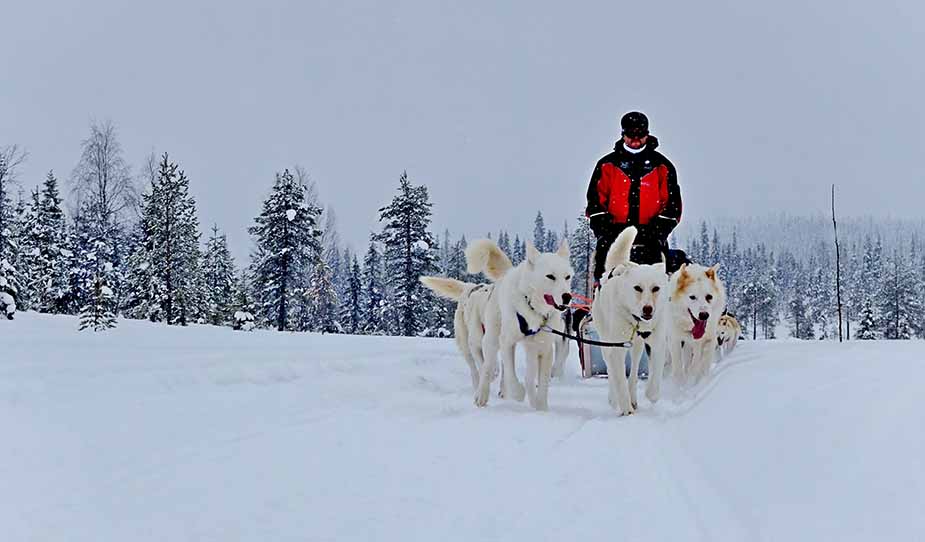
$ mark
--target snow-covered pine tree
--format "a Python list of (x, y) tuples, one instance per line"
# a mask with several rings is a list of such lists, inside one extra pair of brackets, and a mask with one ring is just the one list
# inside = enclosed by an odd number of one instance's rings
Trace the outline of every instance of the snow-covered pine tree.
[(512, 249), (513, 252), (511, 256), (512, 262), (515, 266), (522, 262), (526, 256), (526, 243), (519, 238), (519, 235), (515, 235), (515, 238)]
[(806, 298), (806, 286), (804, 280), (795, 284), (788, 306), (787, 320), (790, 322), (790, 332), (792, 337), (799, 339), (814, 339), (815, 337), (812, 321), (807, 313)]
[(362, 280), (362, 271), (356, 255), (346, 250), (344, 260), (349, 263), (345, 287), (340, 298), (341, 307), (340, 316), (340, 322), (344, 332), (350, 334), (356, 334), (360, 332), (362, 325), (362, 299), (363, 295)]
[(400, 178), (398, 192), (389, 205), (380, 209), (379, 221), (384, 223), (383, 230), (376, 238), (383, 243), (385, 275), (390, 294), (389, 309), (394, 318), (387, 319), (395, 324), (394, 331), (402, 336), (416, 336), (424, 333), (435, 334), (434, 324), (442, 320), (433, 309), (438, 306), (430, 290), (424, 287), (419, 280), (419, 276), (432, 274), (437, 271), (434, 250), (435, 242), (429, 228), (432, 213), (427, 188), (423, 186), (413, 186), (408, 179), (407, 173), (403, 172)]
[(204, 296), (205, 302), (204, 311), (206, 321), (213, 325), (221, 326), (233, 324), (237, 292), (236, 283), (236, 272), (234, 262), (228, 247), (226, 235), (219, 232), (217, 225), (213, 225), (212, 233), (207, 242), (203, 260), (202, 269), (203, 281), (205, 289)]
[(115, 305), (113, 298), (113, 291), (105, 283), (105, 274), (98, 273), (93, 276), (90, 299), (80, 312), (80, 331), (91, 330), (95, 332), (103, 331), (116, 327), (116, 320), (111, 308)]
[(329, 206), (323, 210), (323, 221), (324, 225), (321, 236), (321, 241), (323, 249), (323, 257), (330, 270), (331, 280), (334, 286), (336, 292), (340, 292), (343, 288), (343, 281), (346, 275), (346, 271), (342, 257), (340, 236), (337, 227), (337, 221), (336, 214), (333, 208)]
[(11, 224), (12, 236), (17, 248), (14, 266), (17, 271), (17, 280), (19, 285), (18, 310), (23, 311), (38, 310), (38, 296), (42, 286), (42, 277), (39, 272), (40, 249), (36, 235), (41, 205), (41, 200), (38, 190), (34, 189), (29, 195), (28, 199), (23, 198), (20, 192), (16, 207), (15, 216)]
[(714, 227), (713, 232), (713, 236), (711, 246), (710, 255), (708, 259), (708, 265), (713, 265), (722, 262), (722, 255), (721, 244), (718, 231)]
[(320, 233), (317, 225), (321, 209), (306, 202), (306, 188), (287, 170), (277, 175), (271, 194), (264, 202), (262, 211), (249, 231), (254, 238), (256, 249), (252, 255), (253, 280), (260, 321), (276, 327), (280, 331), (295, 329), (298, 324), (292, 318), (292, 312), (298, 308), (301, 301), (299, 297), (304, 290), (312, 265), (321, 252)]
[(85, 201), (75, 217), (75, 247), (74, 254), (76, 265), (72, 266), (72, 281), (76, 282), (75, 289), (75, 298), (80, 304), (81, 325), (80, 330), (90, 329), (99, 332), (116, 326), (115, 311), (118, 305), (111, 285), (119, 280), (113, 263), (117, 258), (118, 247), (114, 245), (120, 239), (118, 227), (111, 223), (107, 223), (103, 215), (97, 208), (95, 200)]
[(438, 256), (438, 265), (441, 275), (448, 276), (450, 265), (450, 260), (452, 256), (453, 246), (450, 241), (450, 233), (448, 229), (445, 229)]
[(0, 148), (0, 318), (13, 319), (19, 300), (22, 286), (19, 268), (19, 241), (17, 237), (18, 225), (18, 219), (12, 198), (13, 190), (16, 185), (16, 177), (17, 169), (24, 161), (27, 155), (17, 146), (13, 145)]
[(498, 247), (506, 254), (510, 257), (512, 253), (512, 250), (509, 236), (506, 232), (502, 230), (498, 235)]
[(589, 290), (589, 276), (593, 269), (592, 255), (595, 248), (595, 240), (588, 221), (583, 215), (578, 217), (578, 224), (569, 241), (571, 261), (574, 271), (571, 290), (587, 297), (591, 297)]
[(382, 256), (375, 240), (371, 239), (368, 250), (364, 258), (362, 281), (363, 294), (361, 300), (361, 329), (363, 334), (374, 335), (384, 334), (385, 330), (383, 318), (385, 282), (383, 276)]
[(552, 252), (556, 251), (559, 245), (560, 241), (558, 233), (550, 229), (547, 232), (546, 238), (543, 251), (546, 252)]
[(303, 316), (300, 325), (301, 330), (312, 331), (324, 333), (339, 333), (341, 329), (338, 320), (339, 313), (338, 308), (338, 297), (335, 285), (333, 281), (333, 272), (325, 259), (319, 255), (315, 260), (307, 288), (304, 291), (305, 305), (308, 310)]
[(710, 240), (708, 232), (708, 227), (706, 221), (701, 221), (700, 226), (700, 231), (698, 245), (700, 250), (696, 261), (708, 266), (712, 265), (716, 262), (711, 261), (712, 250), (710, 244)]
[(880, 311), (883, 333), (883, 337), (887, 339), (900, 339), (904, 340), (912, 338), (913, 332), (913, 320), (918, 308), (917, 292), (913, 289), (915, 285), (915, 275), (911, 265), (900, 251), (896, 249), (884, 267), (883, 284)]
[(201, 277), (198, 221), (194, 200), (189, 193), (189, 181), (184, 172), (165, 153), (158, 165), (158, 175), (149, 192), (142, 197), (142, 244), (135, 248), (143, 251), (142, 255), (135, 254), (132, 263), (140, 266), (149, 283), (145, 289), (152, 294), (146, 315), (154, 321), (163, 321), (171, 325), (175, 324), (184, 325), (199, 319), (201, 309), (205, 303), (201, 289), (203, 282)]
[(862, 340), (873, 340), (877, 339), (877, 330), (878, 326), (876, 320), (876, 315), (872, 298), (868, 297), (863, 301), (859, 316), (859, 322), (855, 334), (855, 339)]
[(548, 234), (544, 223), (544, 219), (541, 211), (538, 212), (534, 221), (533, 243), (536, 248), (541, 251), (545, 251), (546, 247), (547, 239)]
[(35, 203), (34, 220), (27, 234), (30, 249), (31, 273), (35, 279), (33, 289), (33, 298), (35, 302), (35, 308), (41, 312), (60, 314), (69, 313), (72, 304), (69, 277), (69, 266), (71, 254), (66, 221), (61, 205), (62, 201), (59, 193), (57, 180), (51, 170), (46, 176), (40, 197)]
[(232, 328), (236, 330), (250, 331), (256, 327), (256, 323), (254, 313), (256, 312), (251, 283), (245, 268), (238, 275), (235, 286), (235, 298)]

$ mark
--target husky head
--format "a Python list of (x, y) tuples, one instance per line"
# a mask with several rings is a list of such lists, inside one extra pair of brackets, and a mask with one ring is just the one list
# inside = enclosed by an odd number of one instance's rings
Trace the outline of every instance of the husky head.
[(636, 322), (644, 323), (657, 321), (663, 293), (667, 289), (668, 279), (664, 263), (652, 265), (640, 265), (633, 263), (627, 263), (615, 267), (607, 277), (606, 282), (608, 295), (613, 295), (618, 307), (630, 315)]
[(569, 248), (567, 242), (563, 240), (556, 253), (540, 253), (533, 244), (528, 241), (526, 248), (526, 258), (523, 263), (524, 271), (521, 277), (520, 287), (530, 298), (537, 311), (548, 312), (540, 307), (554, 308), (561, 311), (566, 309), (571, 300), (571, 280), (574, 273), (569, 261)]
[(730, 340), (734, 340), (738, 338), (740, 327), (735, 319), (731, 315), (725, 314), (718, 319), (717, 338), (717, 342), (720, 346)]
[(692, 337), (697, 340), (703, 337), (709, 324), (715, 331), (719, 318), (725, 309), (726, 296), (724, 287), (717, 274), (719, 268), (718, 264), (708, 268), (697, 264), (685, 264), (676, 272), (672, 275), (670, 288), (672, 304), (680, 313), (678, 317), (683, 321), (690, 320)]
[(666, 288), (668, 280), (664, 262), (656, 265), (639, 265), (630, 261), (631, 250), (638, 231), (634, 226), (624, 229), (611, 245), (606, 256), (605, 268), (609, 270), (602, 282), (601, 295), (608, 295), (615, 301), (614, 309), (632, 317), (637, 323), (655, 323), (662, 294)]

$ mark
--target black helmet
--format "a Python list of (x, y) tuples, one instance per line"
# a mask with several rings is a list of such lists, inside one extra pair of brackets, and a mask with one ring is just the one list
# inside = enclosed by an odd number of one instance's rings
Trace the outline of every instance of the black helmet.
[(625, 113), (621, 120), (621, 126), (623, 135), (628, 135), (632, 137), (641, 137), (648, 134), (648, 120), (645, 114), (635, 111)]

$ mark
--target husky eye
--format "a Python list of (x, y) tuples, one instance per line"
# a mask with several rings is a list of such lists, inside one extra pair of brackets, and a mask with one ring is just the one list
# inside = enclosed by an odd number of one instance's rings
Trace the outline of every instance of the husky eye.
[(713, 298), (714, 297), (710, 294), (707, 294), (705, 297), (705, 298), (707, 302), (711, 302)]
[(633, 288), (638, 292), (642, 293), (643, 292), (643, 288), (642, 287), (637, 285)]
[(689, 296), (691, 300), (696, 300), (697, 298), (697, 296), (695, 295), (691, 295)]
[(555, 276), (552, 274), (547, 274), (546, 277), (547, 278), (551, 280), (555, 280)]
[(658, 292), (660, 289), (660, 287), (658, 286), (654, 286), (651, 291), (654, 293)]
[(567, 281), (571, 280), (571, 275), (567, 275), (565, 278), (566, 282)]

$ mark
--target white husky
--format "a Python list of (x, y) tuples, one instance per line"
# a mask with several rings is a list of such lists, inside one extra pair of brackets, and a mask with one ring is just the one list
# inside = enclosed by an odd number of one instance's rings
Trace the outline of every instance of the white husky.
[[(422, 276), (421, 282), (440, 296), (457, 301), (457, 305), (454, 317), (454, 334), (457, 347), (469, 366), (472, 381), (473, 389), (477, 389), (479, 381), (479, 371), (484, 359), (482, 348), (482, 341), (485, 329), (485, 313), (494, 285), (490, 284), (472, 284), (449, 278), (442, 277)], [(507, 269), (512, 267), (508, 259)]]
[[(474, 399), (476, 406), (485, 406), (488, 401), (491, 378), (496, 368), (499, 349), (503, 359), (502, 386), (506, 397), (523, 400), (525, 393), (531, 405), (538, 410), (548, 410), (548, 386), (554, 363), (556, 336), (541, 330), (545, 326), (562, 331), (564, 326), (559, 314), (571, 301), (570, 286), (573, 271), (569, 263), (569, 247), (564, 241), (556, 253), (540, 253), (531, 243), (527, 243), (526, 259), (518, 265), (502, 273), (496, 264), (503, 253), (491, 239), (471, 242), (465, 251), (469, 273), (482, 272), (497, 281), (485, 314), (485, 336), (483, 342), (484, 363), (480, 367), (479, 383)], [(527, 358), (527, 367), (525, 377), (526, 391), (517, 378), (514, 363), (517, 343), (523, 343)]]
[(638, 369), (643, 349), (647, 351), (649, 358), (649, 378), (645, 394), (651, 402), (656, 402), (659, 398), (662, 373), (667, 352), (667, 318), (664, 294), (668, 281), (664, 263), (653, 265), (641, 265), (630, 262), (630, 254), (637, 231), (635, 227), (628, 227), (617, 237), (608, 252), (600, 289), (595, 297), (592, 309), (594, 324), (602, 340), (606, 342), (625, 342), (631, 349), (631, 369), (629, 383), (625, 371), (626, 347), (603, 347), (602, 350), (607, 368), (609, 387), (608, 399), (612, 407), (623, 415), (633, 414), (637, 407), (637, 387)]
[(725, 356), (732, 352), (735, 348), (738, 340), (742, 332), (741, 326), (733, 316), (729, 314), (725, 314), (720, 317), (718, 324), (717, 339), (717, 349), (721, 357), (725, 358)]
[(669, 338), (672, 372), (676, 381), (683, 386), (692, 375), (697, 381), (707, 375), (713, 363), (717, 346), (717, 333), (719, 320), (725, 309), (726, 297), (724, 285), (717, 275), (718, 264), (710, 268), (695, 264), (683, 266), (672, 275), (669, 285), (671, 320), (670, 334)]

